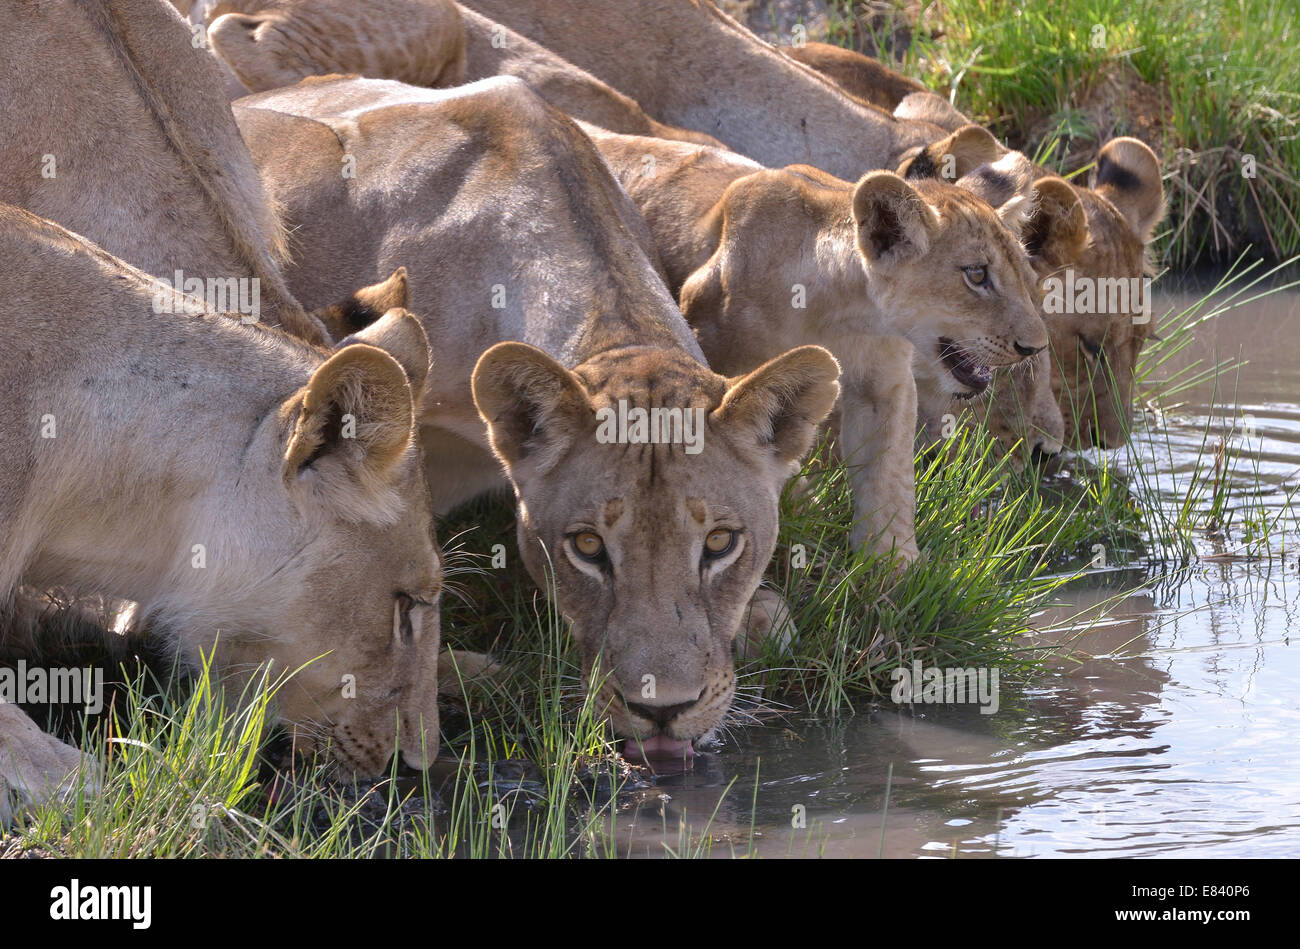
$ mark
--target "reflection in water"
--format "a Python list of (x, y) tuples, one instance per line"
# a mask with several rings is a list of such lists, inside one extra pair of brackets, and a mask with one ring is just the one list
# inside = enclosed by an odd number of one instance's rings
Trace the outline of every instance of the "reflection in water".
[[(662, 778), (645, 804), (619, 816), (615, 833), (620, 852), (639, 857), (691, 851), (687, 833), (710, 832), (713, 855), (938, 856), (1136, 855), (1254, 857), (1300, 855), (1300, 650), (1289, 641), (1300, 625), (1300, 578), (1291, 533), (1298, 526), (1287, 498), (1300, 479), (1300, 295), (1287, 293), (1229, 311), (1197, 330), (1193, 345), (1160, 369), (1163, 376), (1195, 361), (1247, 360), (1245, 368), (1188, 391), (1151, 432), (1135, 434), (1132, 457), (1171, 503), (1183, 495), (1206, 445), (1226, 435), (1236, 463), (1228, 478), (1234, 523), (1228, 535), (1198, 541), (1203, 559), (1189, 567), (1103, 573), (1078, 582), (1036, 620), (1038, 645), (1061, 644), (1060, 656), (1029, 683), (1003, 683), (999, 714), (984, 717), (972, 706), (918, 706), (913, 710), (877, 709), (837, 722), (798, 721), (740, 732), (719, 754), (702, 756), (690, 774)], [(1247, 519), (1262, 512), (1280, 522), (1259, 560), (1214, 559), (1241, 550)]]

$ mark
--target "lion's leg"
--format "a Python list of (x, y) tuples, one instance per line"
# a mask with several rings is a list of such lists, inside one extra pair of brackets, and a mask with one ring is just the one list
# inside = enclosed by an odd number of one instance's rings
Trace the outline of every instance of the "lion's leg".
[(911, 366), (913, 348), (908, 341), (899, 337), (872, 338), (870, 369), (849, 360), (841, 379), (839, 451), (850, 467), (855, 523), (849, 539), (869, 554), (894, 550), (903, 563), (910, 563), (919, 556), (915, 535), (915, 476), (913, 450), (917, 412), (917, 394)]
[(15, 704), (0, 704), (0, 827), (9, 825), (16, 814), (52, 800), (67, 800), (74, 796), (80, 784), (90, 794), (99, 790), (99, 770), (96, 762), (70, 745), (44, 732)]

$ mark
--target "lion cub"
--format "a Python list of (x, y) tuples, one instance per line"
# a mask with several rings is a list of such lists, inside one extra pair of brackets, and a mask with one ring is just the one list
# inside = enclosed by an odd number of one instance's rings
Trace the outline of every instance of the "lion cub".
[(1016, 152), (993, 164), (983, 163), (997, 148), (988, 133), (974, 126), (933, 147), (935, 157), (951, 154), (958, 181), (908, 181), (888, 171), (869, 172), (855, 185), (804, 165), (768, 170), (729, 152), (587, 129), (648, 221), (673, 289), (708, 358), (729, 373), (761, 362), (771, 351), (800, 343), (823, 344), (835, 354), (842, 368), (838, 445), (852, 464), (856, 522), (851, 538), (856, 545), (915, 558), (913, 447), (915, 428), (946, 412), (952, 396), (969, 398), (986, 390), (995, 368), (1014, 365), (1046, 348), (1048, 337), (1037, 307), (1036, 282), (1017, 237), (1033, 199), (1027, 162)]
[[(1044, 286), (1044, 315), (1052, 341), (1050, 357), (1039, 357), (1063, 417), (1061, 438), (1070, 446), (1116, 448), (1127, 440), (1134, 399), (1134, 376), (1140, 352), (1155, 331), (1150, 299), (1148, 245), (1166, 210), (1160, 161), (1148, 145), (1132, 137), (1117, 137), (1102, 145), (1088, 186), (1065, 181), (1036, 166), (1038, 209), (1022, 237), (1032, 265)], [(908, 95), (894, 112), (906, 120), (921, 119), (952, 130), (969, 121), (943, 98), (927, 92)], [(1023, 412), (1025, 395), (1020, 386), (999, 386), (993, 394), (990, 416), (1005, 425)], [(933, 165), (916, 171), (934, 175)]]
[[(297, 744), (306, 751), (331, 749), (339, 767), (368, 776), (380, 774), (398, 746), (407, 763), (420, 768), (436, 753), (439, 739), (436, 689), (441, 569), (414, 422), (415, 401), (429, 370), (428, 339), (411, 315), (396, 310), (331, 352), (209, 310), (53, 223), (0, 204), (0, 334), (10, 355), (0, 372), (0, 414), (0, 601), (9, 611), (19, 584), (136, 601), (151, 628), (169, 633), (184, 662), (215, 653), (217, 669), (237, 675), (270, 660), (277, 676), (303, 667), (276, 695), (281, 719), (301, 727)], [(38, 730), (16, 705), (0, 704), (0, 806), (15, 792), (24, 806), (64, 792), (78, 753)]]

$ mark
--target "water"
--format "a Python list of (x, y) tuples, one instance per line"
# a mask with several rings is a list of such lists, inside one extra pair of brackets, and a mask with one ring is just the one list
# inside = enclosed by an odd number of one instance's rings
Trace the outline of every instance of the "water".
[[(1300, 552), (1287, 495), (1300, 481), (1300, 294), (1286, 292), (1230, 311), (1197, 330), (1191, 347), (1160, 369), (1163, 377), (1196, 360), (1245, 359), (1244, 368), (1178, 395), (1183, 402), (1134, 439), (1133, 456), (1170, 506), (1182, 495), (1205, 449), (1225, 435), (1239, 459), (1226, 480), (1232, 529), (1196, 539), (1199, 558), (1189, 566), (1101, 572), (1075, 582), (1035, 619), (1039, 642), (1067, 643), (1066, 653), (1029, 682), (1003, 685), (997, 714), (981, 715), (975, 706), (916, 706), (916, 712), (877, 707), (835, 722), (793, 718), (777, 726), (741, 730), (719, 753), (702, 757), (690, 773), (660, 780), (656, 793), (618, 820), (620, 852), (639, 857), (689, 849), (688, 837), (708, 830), (713, 855), (922, 857), (1057, 856), (1275, 857), (1300, 855)], [(1261, 516), (1278, 521), (1264, 550), (1242, 544), (1246, 521)], [(1157, 313), (1195, 298), (1169, 293)]]

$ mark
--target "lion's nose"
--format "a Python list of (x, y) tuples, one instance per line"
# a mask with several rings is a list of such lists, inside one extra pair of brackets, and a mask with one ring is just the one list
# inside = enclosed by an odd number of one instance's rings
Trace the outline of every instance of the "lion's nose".
[(1014, 344), (1014, 348), (1017, 353), (1024, 357), (1032, 356), (1043, 350), (1044, 346), (1035, 347), (1022, 345), (1018, 340)]
[(1053, 446), (1049, 446), (1044, 440), (1040, 440), (1032, 447), (1031, 457), (1031, 461), (1034, 466), (1040, 468), (1046, 466), (1059, 453)]
[(697, 704), (699, 700), (698, 697), (693, 700), (676, 704), (660, 706), (652, 706), (628, 702), (626, 707), (638, 716), (652, 720), (662, 727), (666, 725), (674, 719)]

